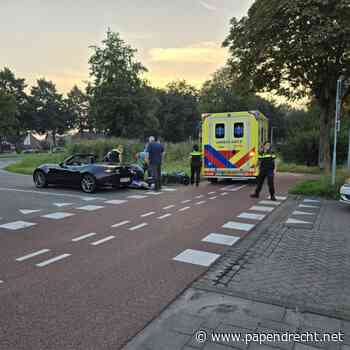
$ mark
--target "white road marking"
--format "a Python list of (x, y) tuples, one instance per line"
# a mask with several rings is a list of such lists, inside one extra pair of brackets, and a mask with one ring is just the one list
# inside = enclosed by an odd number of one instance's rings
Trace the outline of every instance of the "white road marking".
[(64, 259), (72, 255), (70, 254), (63, 254), (59, 256), (58, 256), (42, 262), (35, 265), (38, 267), (44, 267), (53, 263)]
[(316, 209), (320, 207), (316, 206), (303, 204), (300, 204), (299, 207), (301, 208), (305, 208)]
[(243, 231), (249, 231), (255, 227), (255, 224), (250, 224), (237, 222), (231, 221), (223, 225), (222, 228), (238, 230)]
[(175, 207), (175, 205), (170, 205), (162, 208), (164, 209), (162, 210), (167, 210)]
[(187, 199), (189, 200), (185, 200), (180, 203), (185, 204), (190, 202), (193, 200)]
[(220, 255), (203, 251), (188, 249), (176, 256), (176, 257), (172, 259), (176, 261), (207, 267), (209, 266), (213, 263), (220, 257)]
[(101, 244), (111, 240), (115, 238), (116, 237), (112, 235), (110, 236), (109, 236), (100, 240), (90, 243), (92, 244), (90, 245), (97, 246)]
[(261, 201), (257, 204), (262, 205), (273, 206), (277, 206), (281, 204), (281, 202), (275, 201), (268, 201), (265, 200)]
[(320, 203), (320, 200), (310, 199), (304, 199), (304, 201), (302, 202), (309, 203)]
[(163, 186), (162, 191), (171, 192), (173, 192), (178, 191), (174, 188), (170, 188), (166, 187), (164, 188)]
[(36, 210), (24, 209), (19, 209), (20, 212), (25, 215), (38, 212), (42, 211), (40, 209)]
[(94, 236), (98, 234), (96, 233), (89, 233), (84, 235), (83, 235), (72, 239), (73, 242), (77, 242), (83, 240)]
[(161, 220), (168, 217), (172, 215), (171, 213), (166, 213), (168, 214), (165, 214), (161, 216), (157, 217), (157, 219)]
[(49, 249), (43, 249), (38, 251), (37, 251), (26, 255), (15, 259), (16, 261), (21, 262), (29, 259), (33, 257), (37, 257), (36, 256), (44, 254), (50, 251)]
[(284, 201), (288, 198), (285, 196), (276, 196), (276, 199), (282, 201)]
[(225, 191), (230, 187), (225, 186), (227, 187), (220, 188), (220, 191)]
[(223, 192), (222, 194), (221, 192), (221, 196), (227, 196), (229, 194), (227, 192)]
[(206, 203), (205, 199), (204, 201), (200, 201), (194, 204), (198, 205), (201, 205)]
[(58, 207), (62, 207), (69, 206), (73, 205), (73, 203), (53, 203), (54, 206)]
[(247, 187), (247, 185), (243, 185), (241, 186), (232, 188), (227, 191), (234, 192), (239, 191), (240, 190), (246, 187)]
[(105, 201), (104, 203), (109, 204), (118, 205), (122, 204), (127, 203), (127, 200), (107, 200), (109, 201)]
[(238, 240), (239, 242), (240, 237), (238, 237), (227, 235), (215, 233), (211, 233), (201, 241), (206, 242), (217, 244), (231, 246), (237, 242)]
[(289, 218), (286, 222), (286, 224), (312, 224), (311, 222), (303, 221), (304, 220), (299, 220), (291, 218)]
[(191, 208), (192, 207), (187, 206), (189, 207), (184, 207), (178, 210), (180, 212), (186, 211), (187, 210)]
[(271, 212), (275, 209), (274, 207), (258, 206), (254, 206), (252, 207), (248, 210), (256, 211), (267, 212)]
[(208, 198), (211, 200), (217, 199), (217, 196), (213, 196), (213, 197)]
[(27, 222), (23, 221), (14, 221), (16, 222), (12, 222), (0, 225), (0, 228), (2, 228), (10, 230), (17, 230), (27, 228), (36, 225), (36, 223)]
[(92, 201), (100, 199), (101, 198), (95, 197), (81, 197), (82, 200), (87, 201)]
[(4, 281), (0, 280), (0, 284), (4, 283)]
[(131, 222), (127, 220), (125, 221), (123, 221), (115, 224), (110, 227), (114, 228), (126, 225), (127, 224)]
[(194, 197), (197, 199), (200, 199), (204, 197), (204, 195), (199, 195)]
[(134, 231), (144, 227), (148, 225), (148, 223), (143, 223), (138, 225), (137, 225), (128, 229), (131, 231)]
[[(69, 194), (65, 193), (59, 193), (48, 191), (41, 191), (29, 190), (25, 190), (14, 188), (2, 188), (1, 186), (0, 191), (9, 191), (25, 193), (29, 193), (42, 195), (53, 196), (64, 197), (79, 198), (83, 200), (92, 200), (92, 198), (90, 197), (86, 197), (78, 195)], [(105, 200), (104, 198), (98, 197), (94, 197), (93, 200)]]
[(44, 218), (52, 219), (57, 220), (62, 219), (76, 215), (72, 213), (60, 212), (56, 212), (54, 213), (53, 213), (42, 216)]
[(103, 206), (89, 205), (85, 205), (87, 206), (84, 206), (76, 208), (76, 209), (80, 210), (89, 211), (93, 211), (98, 210), (104, 208)]
[(152, 195), (161, 195), (162, 193), (162, 192), (148, 191), (145, 193)]
[(292, 215), (307, 215), (311, 216), (316, 214), (315, 213), (302, 211), (297, 211), (297, 210), (293, 212)]
[(209, 195), (216, 194), (216, 192), (214, 191), (212, 191), (207, 194)]
[(128, 196), (127, 198), (132, 199), (142, 199), (147, 198), (147, 196), (141, 195), (130, 195), (132, 196)]
[(260, 214), (248, 213), (244, 212), (237, 216), (237, 217), (242, 219), (257, 220), (259, 221), (264, 219), (266, 215), (264, 214)]
[(141, 217), (147, 217), (155, 214), (157, 212), (152, 211), (141, 215)]

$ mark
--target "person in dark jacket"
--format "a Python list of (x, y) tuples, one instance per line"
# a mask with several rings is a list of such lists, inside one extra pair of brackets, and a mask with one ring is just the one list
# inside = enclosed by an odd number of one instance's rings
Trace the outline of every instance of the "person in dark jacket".
[(200, 151), (199, 153), (199, 147), (198, 145), (194, 145), (192, 151), (190, 155), (191, 159), (191, 185), (194, 185), (195, 182), (197, 187), (198, 186), (199, 186), (200, 179), (200, 175), (202, 164), (202, 156)]
[(156, 191), (161, 189), (162, 184), (161, 175), (161, 170), (162, 160), (164, 153), (164, 148), (158, 141), (157, 143), (155, 139), (152, 135), (149, 139), (149, 144), (148, 144), (146, 152), (147, 152), (146, 161), (149, 166), (149, 168), (151, 171), (151, 175), (153, 178), (155, 182), (155, 189)]
[(271, 200), (276, 201), (275, 195), (274, 178), (276, 167), (275, 161), (276, 157), (271, 148), (271, 143), (267, 142), (263, 145), (263, 149), (259, 156), (259, 174), (257, 180), (257, 186), (255, 192), (250, 196), (253, 198), (259, 198), (260, 193), (266, 177), (267, 178), (270, 195)]

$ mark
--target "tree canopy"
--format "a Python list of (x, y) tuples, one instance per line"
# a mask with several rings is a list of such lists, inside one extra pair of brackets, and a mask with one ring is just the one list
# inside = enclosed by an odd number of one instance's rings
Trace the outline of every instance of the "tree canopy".
[(232, 18), (230, 32), (223, 44), (230, 49), (231, 56), (229, 62), (232, 67), (239, 72), (239, 77), (247, 83), (252, 90), (274, 92), (292, 99), (310, 95), (315, 98), (321, 109), (321, 125), (320, 142), (322, 158), (327, 169), (330, 165), (330, 150), (329, 133), (335, 104), (336, 88), (336, 82), (341, 73), (350, 74), (350, 0), (296, 0), (292, 1), (284, 0), (256, 0), (250, 9), (247, 16), (239, 20)]

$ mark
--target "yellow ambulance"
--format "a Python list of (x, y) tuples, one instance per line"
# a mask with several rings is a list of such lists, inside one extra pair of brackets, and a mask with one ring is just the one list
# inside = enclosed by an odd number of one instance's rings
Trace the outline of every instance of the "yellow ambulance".
[(202, 114), (202, 122), (200, 136), (200, 141), (202, 146), (203, 162), (202, 176), (213, 182), (226, 178), (241, 180), (255, 179), (258, 174), (258, 154), (261, 147), (268, 139), (268, 131), (269, 125), (268, 120), (260, 111), (248, 111), (244, 112), (208, 113)]

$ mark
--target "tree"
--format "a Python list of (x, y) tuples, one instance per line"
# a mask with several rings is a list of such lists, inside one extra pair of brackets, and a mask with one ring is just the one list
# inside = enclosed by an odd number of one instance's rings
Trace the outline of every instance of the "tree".
[(67, 106), (70, 116), (70, 123), (69, 128), (74, 128), (78, 129), (81, 134), (85, 129), (90, 128), (89, 123), (88, 113), (89, 109), (89, 101), (87, 95), (81, 90), (76, 86), (74, 86), (71, 91), (67, 94), (67, 98), (66, 102)]
[(321, 110), (320, 119), (320, 146), (321, 158), (320, 165), (329, 171), (330, 167), (330, 131), (335, 108), (336, 82), (339, 76), (344, 72), (350, 74), (350, 0), (344, 0), (257, 0), (250, 8), (247, 16), (239, 20), (232, 18), (230, 32), (223, 45), (229, 47), (231, 55), (229, 65), (238, 71), (240, 79), (245, 81), (253, 91), (269, 91), (294, 99), (310, 95), (315, 98)]
[[(129, 46), (120, 38), (119, 34), (107, 30), (107, 38), (103, 40), (101, 47), (93, 46), (94, 52), (89, 61), (90, 67), (90, 76), (94, 79), (88, 88), (88, 93), (90, 97), (91, 111), (97, 129), (111, 135), (129, 137), (143, 134), (144, 119), (147, 112), (139, 108), (143, 103), (141, 100), (146, 98), (145, 93), (143, 90), (146, 86), (141, 77), (142, 73), (146, 72), (146, 68), (139, 62), (135, 58), (136, 50)], [(129, 134), (132, 130), (133, 135)]]
[(267, 100), (249, 91), (248, 86), (244, 86), (244, 82), (240, 81), (236, 73), (229, 67), (225, 66), (214, 73), (211, 79), (204, 83), (200, 93), (200, 109), (202, 113), (213, 113), (239, 111), (260, 110), (270, 121), (270, 127), (278, 127), (278, 138), (282, 138), (286, 136), (286, 130), (285, 117), (286, 113), (283, 108), (276, 106), (276, 102)]
[(184, 81), (176, 81), (168, 84), (166, 90), (158, 90), (158, 94), (161, 106), (160, 107), (157, 114), (160, 124), (161, 134), (165, 140), (173, 142), (179, 142), (187, 139), (190, 137), (197, 137), (198, 124), (200, 120), (200, 116), (198, 98), (198, 92), (196, 88)]
[(31, 87), (30, 103), (32, 108), (31, 112), (34, 116), (35, 124), (35, 130), (39, 133), (51, 132), (54, 146), (56, 145), (56, 133), (63, 133), (67, 128), (69, 120), (69, 114), (68, 109), (64, 102), (62, 95), (57, 93), (55, 85), (53, 82), (43, 79), (39, 79), (36, 86)]
[(0, 71), (0, 89), (10, 95), (15, 99), (17, 110), (16, 116), (17, 122), (17, 127), (12, 128), (12, 132), (19, 135), (24, 132), (28, 129), (32, 129), (33, 125), (33, 121), (31, 117), (30, 113), (28, 113), (29, 108), (28, 103), (28, 97), (25, 91), (26, 86), (25, 79), (17, 78), (13, 72), (9, 68), (5, 67), (4, 69)]
[(13, 134), (14, 131), (18, 124), (17, 119), (16, 119), (18, 111), (15, 97), (7, 92), (2, 88), (0, 88), (0, 150), (1, 148), (1, 143), (3, 139), (8, 136)]

